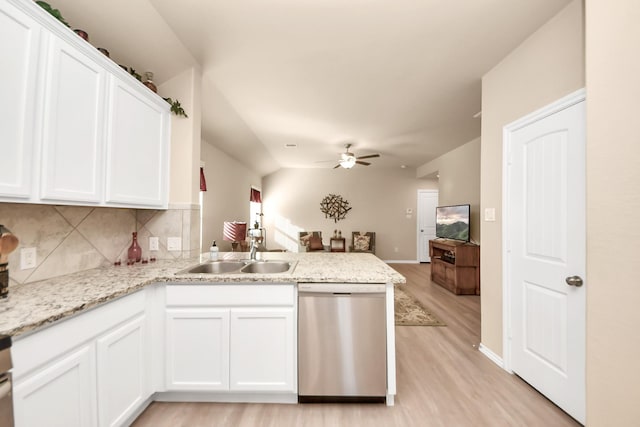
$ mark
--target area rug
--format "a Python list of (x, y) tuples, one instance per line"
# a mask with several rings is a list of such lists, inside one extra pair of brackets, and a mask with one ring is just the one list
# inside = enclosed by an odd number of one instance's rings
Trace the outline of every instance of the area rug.
[(412, 296), (401, 289), (397, 285), (394, 289), (395, 297), (395, 302), (394, 306), (395, 310), (395, 324), (398, 326), (446, 326), (446, 324), (441, 321), (428, 311)]

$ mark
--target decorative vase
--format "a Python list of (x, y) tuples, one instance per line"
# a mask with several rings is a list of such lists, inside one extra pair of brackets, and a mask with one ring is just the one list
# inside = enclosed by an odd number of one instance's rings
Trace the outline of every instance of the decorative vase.
[(153, 73), (151, 72), (145, 72), (144, 74), (145, 80), (143, 84), (146, 86), (155, 93), (157, 93), (157, 88), (153, 81)]
[(137, 238), (137, 232), (133, 232), (132, 234), (133, 238), (132, 243), (128, 250), (128, 260), (131, 261), (140, 262), (141, 260), (142, 251), (141, 248), (138, 243)]

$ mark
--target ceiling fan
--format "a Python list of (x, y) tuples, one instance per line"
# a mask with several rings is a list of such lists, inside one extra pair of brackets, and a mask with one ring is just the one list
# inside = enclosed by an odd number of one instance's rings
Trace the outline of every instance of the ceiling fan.
[(352, 144), (345, 144), (346, 152), (341, 154), (341, 158), (338, 163), (334, 168), (342, 167), (346, 169), (349, 169), (358, 164), (366, 166), (370, 165), (372, 163), (362, 161), (362, 159), (375, 158), (380, 157), (380, 154), (374, 154), (357, 157), (352, 153), (349, 150)]

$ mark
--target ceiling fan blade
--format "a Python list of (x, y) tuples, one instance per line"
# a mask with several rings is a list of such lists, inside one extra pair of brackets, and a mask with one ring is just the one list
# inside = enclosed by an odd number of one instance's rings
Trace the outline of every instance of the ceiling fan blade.
[(367, 166), (371, 164), (372, 163), (366, 162), (365, 162), (357, 160), (356, 163), (357, 164), (359, 164)]
[(361, 156), (357, 157), (358, 160), (370, 158), (375, 158), (380, 157), (380, 154), (373, 154), (369, 155)]
[(332, 168), (335, 169), (341, 167), (340, 163), (339, 165), (338, 163), (337, 165)]

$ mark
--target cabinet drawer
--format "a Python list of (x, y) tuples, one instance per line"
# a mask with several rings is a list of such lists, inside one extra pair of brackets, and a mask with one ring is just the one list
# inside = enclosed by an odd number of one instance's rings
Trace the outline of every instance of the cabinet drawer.
[(272, 306), (276, 305), (285, 306), (294, 306), (294, 284), (255, 284), (251, 283), (233, 284), (219, 284), (187, 285), (170, 285), (166, 287), (166, 306)]

